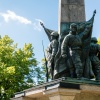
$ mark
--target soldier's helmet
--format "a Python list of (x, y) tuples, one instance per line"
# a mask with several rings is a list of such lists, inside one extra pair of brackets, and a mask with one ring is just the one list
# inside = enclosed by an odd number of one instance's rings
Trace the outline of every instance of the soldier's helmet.
[(51, 37), (52, 36), (58, 37), (59, 36), (58, 32), (55, 31), (51, 33)]
[(91, 42), (96, 42), (97, 44), (98, 41), (96, 37), (92, 37), (91, 40)]
[(73, 23), (70, 25), (70, 29), (75, 28), (77, 31), (77, 24)]

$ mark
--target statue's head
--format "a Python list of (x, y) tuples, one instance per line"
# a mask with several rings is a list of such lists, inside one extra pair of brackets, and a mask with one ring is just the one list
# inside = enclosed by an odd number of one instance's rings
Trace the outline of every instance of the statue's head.
[(70, 30), (72, 34), (76, 34), (77, 30), (77, 24), (73, 23), (70, 25)]
[(91, 42), (95, 43), (99, 42), (98, 41), (96, 37), (92, 37), (91, 40)]
[(54, 31), (51, 33), (51, 40), (56, 39), (57, 39), (59, 35), (58, 32)]

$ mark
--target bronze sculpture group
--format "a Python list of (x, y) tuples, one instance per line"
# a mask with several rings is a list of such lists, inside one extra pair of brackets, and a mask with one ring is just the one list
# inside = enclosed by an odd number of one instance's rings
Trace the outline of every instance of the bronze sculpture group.
[(94, 17), (96, 12), (95, 10), (92, 17), (89, 21), (85, 22), (83, 22), (77, 23), (79, 22), (70, 23), (72, 22), (66, 23), (61, 23), (61, 31), (59, 35), (58, 32), (48, 29), (44, 27), (43, 23), (41, 23), (50, 41), (50, 43), (47, 50), (47, 63), (48, 69), (51, 74), (52, 79), (56, 79), (62, 77), (67, 77), (76, 78), (80, 80), (83, 79), (87, 79), (96, 78), (96, 80), (100, 80), (100, 46), (98, 43), (97, 45), (97, 40), (95, 37), (91, 38), (92, 34), (92, 32)]

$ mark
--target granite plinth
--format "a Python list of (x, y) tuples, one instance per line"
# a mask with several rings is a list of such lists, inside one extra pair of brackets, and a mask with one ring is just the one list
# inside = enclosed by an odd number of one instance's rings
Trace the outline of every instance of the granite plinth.
[(18, 93), (16, 93), (14, 98), (11, 98), (11, 100), (100, 100), (100, 82), (96, 81), (88, 80), (80, 80), (68, 78), (61, 78), (50, 82), (39, 85), (23, 91)]

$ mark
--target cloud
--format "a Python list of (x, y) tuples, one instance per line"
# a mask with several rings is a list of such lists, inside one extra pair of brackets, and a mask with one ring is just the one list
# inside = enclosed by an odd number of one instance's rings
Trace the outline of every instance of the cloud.
[(23, 24), (33, 25), (33, 29), (37, 31), (41, 31), (43, 29), (40, 24), (41, 21), (42, 23), (44, 22), (40, 19), (35, 19), (34, 22), (31, 21), (24, 17), (18, 15), (14, 12), (10, 10), (6, 10), (8, 11), (6, 13), (2, 13), (1, 11), (0, 16), (2, 16), (4, 18), (5, 22), (16, 21), (17, 21)]
[(44, 23), (43, 22), (41, 19), (35, 19), (35, 23), (34, 21), (33, 26), (34, 30), (41, 31), (42, 29), (41, 24), (40, 26), (40, 22)]
[(10, 20), (17, 21), (18, 21), (23, 24), (31, 24), (33, 23), (29, 20), (23, 17), (16, 14), (15, 12), (8, 10), (7, 13), (0, 13), (0, 15), (4, 18), (5, 22), (9, 22)]

